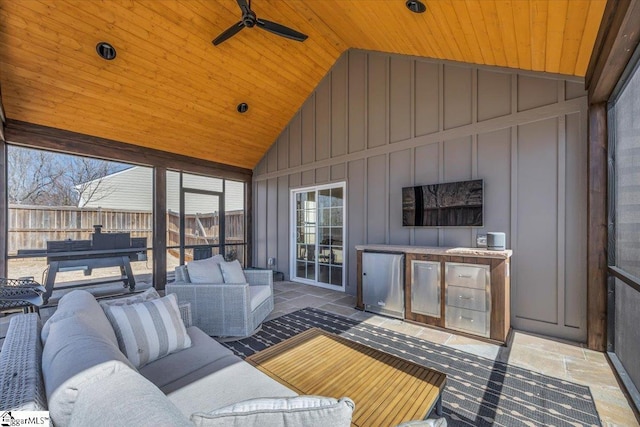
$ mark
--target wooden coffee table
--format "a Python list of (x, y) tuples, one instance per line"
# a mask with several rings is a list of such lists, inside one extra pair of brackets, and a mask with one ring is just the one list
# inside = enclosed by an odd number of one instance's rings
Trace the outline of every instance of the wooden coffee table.
[(442, 394), (446, 381), (446, 375), (442, 373), (327, 332), (320, 329), (311, 329), (250, 356), (246, 360), (266, 374), (300, 394), (328, 396), (338, 398), (346, 396), (352, 399), (356, 405), (352, 420), (353, 426), (393, 426), (406, 421), (426, 418), (435, 407), (437, 415), (441, 415)]

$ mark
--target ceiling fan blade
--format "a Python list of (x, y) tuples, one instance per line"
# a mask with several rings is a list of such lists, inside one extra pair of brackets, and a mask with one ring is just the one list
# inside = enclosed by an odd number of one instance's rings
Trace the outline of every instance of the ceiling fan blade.
[(245, 10), (250, 10), (250, 0), (249, 1), (245, 0), (236, 0), (237, 2), (237, 3), (244, 14), (247, 11)]
[(277, 35), (301, 42), (308, 38), (308, 36), (304, 34), (282, 25), (274, 22), (262, 19), (257, 19), (256, 24), (259, 27), (265, 30), (273, 33)]
[(239, 21), (239, 22), (230, 27), (212, 41), (213, 45), (216, 46), (220, 44), (236, 34), (245, 27), (243, 21)]

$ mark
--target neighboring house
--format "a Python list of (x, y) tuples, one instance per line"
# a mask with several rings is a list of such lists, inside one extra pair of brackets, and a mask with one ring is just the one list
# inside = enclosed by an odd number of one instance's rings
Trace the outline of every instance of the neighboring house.
[[(88, 190), (82, 193), (77, 207), (86, 208), (94, 208), (117, 209), (152, 212), (153, 199), (152, 182), (152, 168), (138, 166), (134, 166), (129, 168), (89, 182), (78, 186), (76, 188), (88, 186)], [(226, 180), (225, 207), (226, 212), (244, 210), (244, 183), (236, 181)], [(186, 214), (218, 212), (219, 208), (217, 199), (208, 196), (194, 195), (186, 200)], [(184, 187), (212, 191), (222, 191), (222, 180), (220, 179), (189, 174), (183, 176)], [(167, 211), (180, 212), (179, 173), (168, 171), (167, 176)], [(92, 186), (98, 187), (94, 192)]]

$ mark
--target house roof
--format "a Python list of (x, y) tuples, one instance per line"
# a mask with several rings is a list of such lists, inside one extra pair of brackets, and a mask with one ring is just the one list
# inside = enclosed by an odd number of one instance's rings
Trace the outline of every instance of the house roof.
[[(0, 0), (0, 81), (4, 106), (9, 118), (252, 169), (342, 53), (351, 48), (397, 53), (424, 57), (577, 76), (585, 74), (605, 6), (606, 0), (520, 0), (516, 1), (460, 0), (424, 0), (428, 10), (422, 14), (410, 13), (403, 0), (253, 0), (250, 5), (258, 17), (283, 24), (310, 36), (302, 44), (256, 28), (247, 28), (216, 47), (210, 41), (239, 20), (242, 13), (234, 0), (160, 0), (134, 1), (37, 0), (23, 1)], [(96, 45), (103, 40), (112, 44), (118, 53), (114, 61), (105, 61), (96, 54)], [(235, 107), (245, 101), (250, 107), (246, 114), (239, 114)]]

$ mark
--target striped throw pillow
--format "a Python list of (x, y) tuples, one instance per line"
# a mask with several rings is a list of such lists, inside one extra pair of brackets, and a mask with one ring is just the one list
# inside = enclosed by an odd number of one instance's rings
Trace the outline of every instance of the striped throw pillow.
[(175, 294), (170, 294), (164, 297), (136, 304), (117, 306), (104, 305), (103, 309), (112, 325), (118, 341), (119, 348), (136, 368), (140, 368), (147, 364), (174, 352), (191, 347), (191, 341), (180, 315)]

